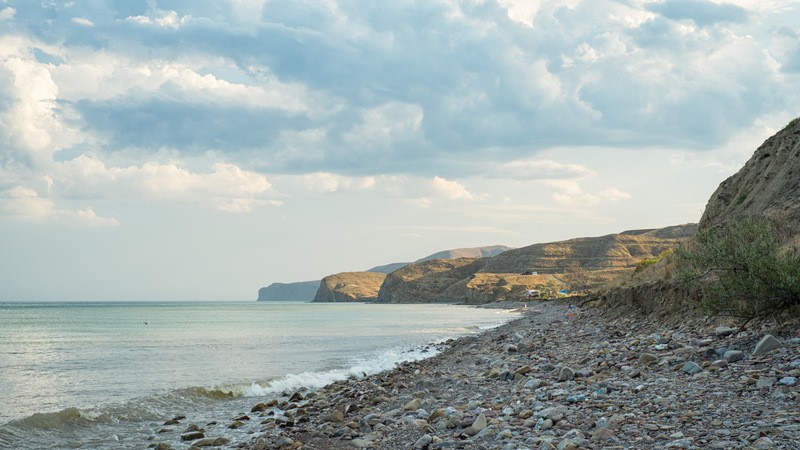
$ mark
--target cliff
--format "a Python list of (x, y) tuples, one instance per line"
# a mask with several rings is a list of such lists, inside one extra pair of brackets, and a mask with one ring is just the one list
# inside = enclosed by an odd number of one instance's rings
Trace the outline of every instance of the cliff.
[(634, 230), (600, 237), (580, 238), (565, 241), (531, 245), (523, 248), (505, 250), (492, 257), (425, 261), (411, 264), (388, 275), (378, 294), (378, 303), (412, 303), (445, 302), (480, 304), (506, 300), (521, 300), (527, 290), (535, 289), (547, 296), (557, 296), (559, 291), (583, 291), (597, 287), (622, 274), (631, 273), (643, 259), (655, 258), (660, 254), (679, 245), (695, 234), (697, 229), (695, 223), (658, 229)]
[(765, 141), (738, 172), (721, 183), (709, 200), (700, 222), (700, 228), (717, 226), (746, 216), (759, 215), (770, 217), (787, 227), (794, 234), (800, 233), (800, 117), (789, 123), (785, 128)]
[(561, 274), (580, 269), (588, 271), (607, 270), (618, 272), (634, 268), (642, 259), (654, 257), (696, 234), (697, 224), (687, 224), (659, 229), (636, 230), (596, 237), (577, 238), (558, 242), (536, 244), (508, 251), (488, 260), (483, 271), (493, 273), (522, 273), (533, 271), (540, 273)]
[(325, 277), (321, 282), (312, 302), (360, 302), (375, 301), (378, 296), (378, 292), (387, 274), (372, 272), (344, 272)]
[(465, 280), (482, 268), (485, 263), (484, 259), (467, 258), (449, 259), (437, 259), (411, 264), (387, 275), (385, 280), (379, 291), (377, 301), (379, 303), (418, 303), (451, 302), (458, 301), (457, 294), (451, 291), (457, 288), (456, 284)]
[(266, 287), (259, 289), (258, 294), (258, 301), (296, 301), (307, 302), (311, 301), (314, 297), (320, 284), (319, 280), (309, 281), (289, 283), (273, 283)]

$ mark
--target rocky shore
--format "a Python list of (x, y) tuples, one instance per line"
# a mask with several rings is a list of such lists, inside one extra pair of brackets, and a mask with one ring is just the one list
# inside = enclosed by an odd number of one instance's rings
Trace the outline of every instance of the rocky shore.
[(286, 393), (286, 398), (255, 406), (245, 420), (260, 422), (260, 430), (250, 442), (236, 446), (252, 449), (606, 449), (701, 448), (724, 449), (800, 449), (800, 323), (777, 330), (758, 327), (739, 332), (733, 328), (691, 320), (669, 330), (647, 320), (601, 317), (596, 310), (583, 310), (561, 301), (532, 303), (523, 317), (485, 333), (448, 342), (438, 355), (369, 377), (338, 382), (315, 392)]
[(307, 397), (296, 393), (294, 403), (264, 413), (265, 433), (251, 444), (254, 449), (289, 448), (328, 449), (337, 448), (426, 449), (469, 448), (535, 449), (622, 448), (800, 448), (800, 387), (800, 338), (790, 329), (769, 338), (765, 330), (737, 332), (733, 328), (688, 323), (679, 328), (661, 330), (654, 324), (626, 319), (607, 320), (561, 302), (533, 304), (524, 317), (478, 336), (462, 338), (431, 359), (403, 365), (394, 370), (368, 378), (337, 383)]

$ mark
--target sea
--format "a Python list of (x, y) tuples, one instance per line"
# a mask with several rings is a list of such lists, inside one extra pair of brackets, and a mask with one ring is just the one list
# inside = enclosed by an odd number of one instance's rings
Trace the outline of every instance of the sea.
[[(242, 420), (242, 428), (228, 429), (234, 418), (249, 414), (253, 404), (281, 398), (300, 390), (313, 390), (339, 380), (362, 377), (396, 367), (397, 363), (428, 358), (440, 351), (442, 342), (501, 325), (518, 316), (511, 311), (448, 305), (385, 305), (354, 303), (248, 302), (100, 302), (0, 303), (0, 449), (140, 449), (162, 441), (177, 449), (188, 448), (191, 442), (180, 441), (181, 434), (191, 423), (206, 429), (206, 436), (228, 438), (231, 446), (252, 440), (258, 433), (260, 420)], [(164, 426), (166, 420), (185, 415), (178, 425)]]

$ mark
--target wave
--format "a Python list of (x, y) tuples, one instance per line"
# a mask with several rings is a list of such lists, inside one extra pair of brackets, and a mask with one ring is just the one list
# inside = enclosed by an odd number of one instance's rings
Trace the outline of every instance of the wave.
[(425, 359), (434, 356), (441, 351), (435, 344), (414, 349), (400, 349), (396, 348), (376, 352), (354, 359), (349, 367), (329, 370), (305, 372), (298, 374), (291, 374), (269, 381), (263, 386), (256, 381), (243, 393), (247, 397), (261, 397), (289, 392), (304, 388), (313, 390), (321, 388), (335, 382), (355, 377), (360, 378), (394, 368), (398, 363)]

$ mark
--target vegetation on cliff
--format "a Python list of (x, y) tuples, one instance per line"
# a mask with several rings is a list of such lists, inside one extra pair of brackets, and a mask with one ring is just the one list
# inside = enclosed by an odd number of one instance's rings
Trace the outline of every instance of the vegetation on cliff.
[(800, 305), (800, 253), (797, 246), (787, 245), (788, 237), (775, 222), (764, 217), (755, 216), (730, 223), (723, 227), (704, 229), (699, 233), (695, 242), (679, 249), (677, 255), (683, 263), (682, 279), (700, 281), (703, 294), (701, 303), (705, 310), (713, 314), (729, 315), (748, 320), (773, 316)]

